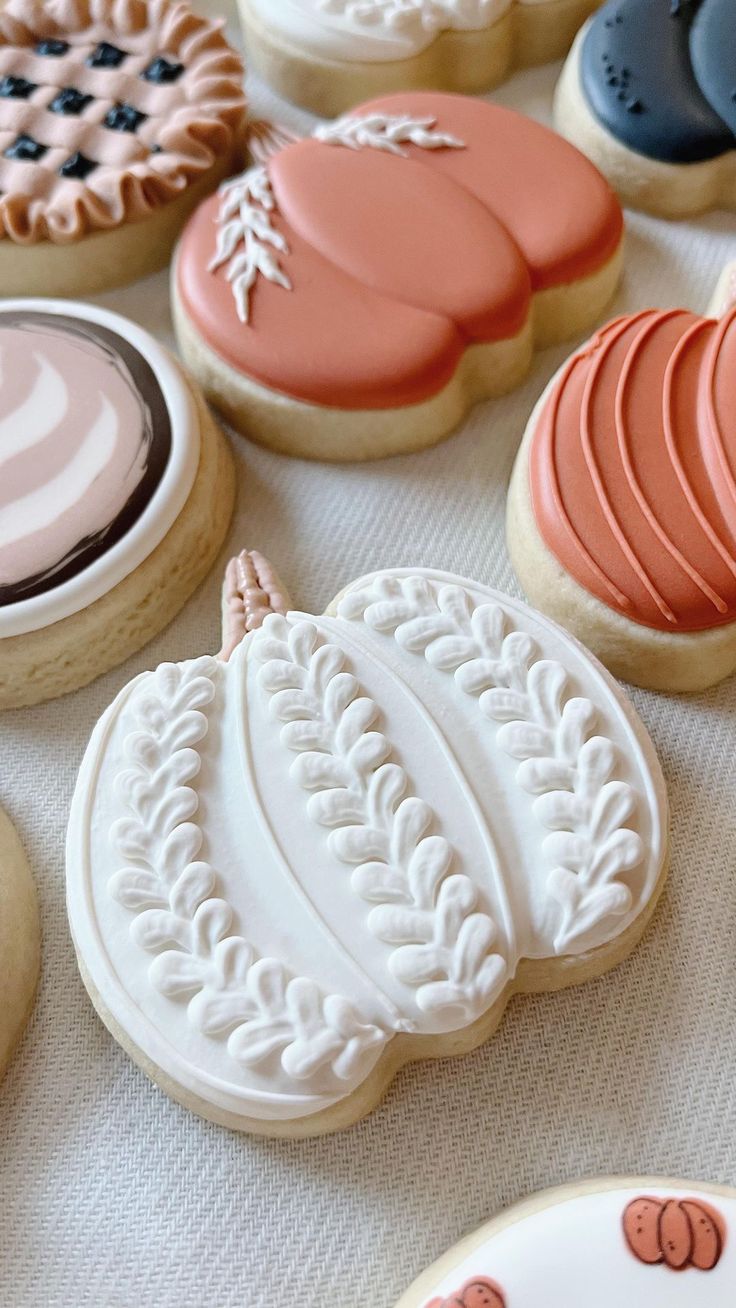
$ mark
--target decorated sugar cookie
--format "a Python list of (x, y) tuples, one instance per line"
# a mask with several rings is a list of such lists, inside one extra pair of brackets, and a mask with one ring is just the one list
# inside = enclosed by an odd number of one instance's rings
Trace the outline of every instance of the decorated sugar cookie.
[(81, 969), (96, 1008), (119, 1042), (172, 1097), (221, 1124), (267, 1134), (313, 1134), (346, 1125), (373, 1108), (399, 1066), (410, 1059), (470, 1050), (494, 1031), (513, 992), (552, 989), (600, 974), (633, 949), (651, 915), (666, 872), (667, 806), (661, 773), (645, 730), (612, 680), (571, 637), (524, 605), (474, 582), (425, 570), (388, 570), (353, 582), (321, 617), (291, 610), (282, 585), (262, 558), (245, 554), (227, 568), (223, 653), (162, 666), (131, 681), (99, 721), (82, 764), (72, 808), (67, 851), (69, 917)]
[(0, 288), (3, 294), (80, 294), (122, 284), (163, 266), (186, 215), (238, 164), (245, 107), (241, 61), (222, 36), (220, 23), (198, 17), (183, 0), (9, 0), (0, 6)]
[(601, 0), (239, 0), (248, 49), (258, 70), (284, 95), (322, 115), (337, 115), (362, 99), (402, 89), (425, 87), (471, 94), (488, 90), (517, 66), (551, 61), (565, 54), (577, 30)]
[(736, 208), (736, 7), (732, 0), (609, 0), (578, 37), (563, 72), (556, 96), (556, 122), (559, 130), (588, 155), (604, 173), (626, 203), (664, 216), (681, 217), (715, 207)]
[(535, 1303), (551, 1308), (592, 1305), (596, 1308), (706, 1308), (732, 1308), (736, 1283), (736, 1190), (687, 1181), (616, 1178), (591, 1181), (550, 1190), (510, 1208), (452, 1249), (418, 1279), (401, 1299), (396, 1308), (528, 1308)]
[(234, 477), (229, 449), (198, 392), (178, 364), (147, 332), (117, 314), (72, 301), (30, 299), (0, 301), (0, 708), (31, 704), (77, 688), (133, 653), (173, 617), (208, 570), (227, 530), (233, 503)]
[(702, 690), (736, 669), (736, 275), (728, 268), (715, 301), (716, 316), (701, 317), (687, 310), (648, 310), (613, 321), (596, 334), (556, 375), (532, 416), (516, 462), (509, 493), (508, 542), (517, 575), (531, 600), (582, 639), (616, 675), (641, 685), (664, 690)]
[(526, 373), (534, 347), (562, 339), (595, 321), (619, 281), (622, 212), (607, 184), (578, 152), (539, 124), (498, 106), (458, 96), (412, 92), (359, 107), (350, 117), (319, 127), (312, 138), (278, 148), (271, 159), (230, 182), (195, 213), (182, 236), (174, 273), (174, 311), (182, 354), (211, 397), (241, 431), (279, 450), (309, 458), (361, 459), (420, 448), (446, 437), (476, 400), (512, 389)]
[(29, 866), (16, 832), (4, 811), (0, 808), (0, 1078), (7, 1067), (30, 1014), (38, 978), (40, 957), (40, 937), (37, 900)]

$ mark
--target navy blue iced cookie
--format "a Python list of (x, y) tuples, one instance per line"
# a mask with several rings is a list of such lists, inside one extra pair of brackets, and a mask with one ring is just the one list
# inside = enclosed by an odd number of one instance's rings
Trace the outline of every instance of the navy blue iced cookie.
[(635, 152), (663, 162), (686, 164), (715, 158), (736, 147), (736, 0), (609, 0), (591, 21), (582, 45), (580, 86), (592, 112), (609, 133)]

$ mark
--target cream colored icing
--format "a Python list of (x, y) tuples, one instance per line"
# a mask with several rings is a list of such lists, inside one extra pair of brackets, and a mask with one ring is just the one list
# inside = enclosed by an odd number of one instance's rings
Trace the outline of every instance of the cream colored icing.
[[(52, 583), (40, 593), (0, 604), (0, 639), (40, 629), (88, 606), (134, 570), (159, 544), (181, 511), (191, 489), (199, 460), (199, 428), (191, 394), (176, 363), (147, 332), (116, 314), (93, 306), (58, 300), (3, 300), (0, 310), (0, 586), (11, 586), (34, 574), (48, 572)], [(144, 428), (149, 397), (140, 393), (122, 361), (114, 361), (94, 335), (96, 326), (123, 338), (151, 369), (170, 422), (171, 446), (163, 472), (146, 506), (122, 537), (69, 578), (53, 585), (53, 570), (116, 517), (140, 482), (148, 456)], [(90, 323), (89, 338), (76, 330)], [(44, 314), (42, 326), (33, 321), (33, 314)]]
[(581, 953), (624, 932), (655, 892), (665, 852), (667, 810), (661, 777), (647, 737), (611, 680), (562, 631), (515, 600), (442, 573), (398, 571), (353, 583), (334, 617), (270, 613), (225, 662), (209, 658), (162, 666), (128, 685), (97, 726), (78, 777), (68, 840), (68, 904), (77, 947), (105, 1008), (135, 1046), (186, 1093), (196, 1095), (220, 1121), (301, 1119), (339, 1101), (362, 1083), (395, 1035), (444, 1033), (465, 1028), (496, 1001), (522, 959)]
[[(587, 1181), (578, 1193), (552, 1191), (512, 1208), (442, 1259), (442, 1270), (426, 1272), (401, 1300), (397, 1308), (480, 1308), (484, 1303), (499, 1308), (622, 1308), (727, 1308), (732, 1308), (736, 1281), (736, 1192), (686, 1181), (680, 1182), (643, 1180), (636, 1186), (616, 1180)], [(653, 1209), (676, 1211), (683, 1201), (696, 1223), (700, 1206), (715, 1217), (721, 1232), (721, 1250), (715, 1266), (686, 1265), (679, 1271), (667, 1263), (662, 1253), (652, 1249), (650, 1266), (640, 1260), (630, 1248), (624, 1228), (624, 1215), (645, 1196)]]
[[(198, 17), (179, 0), (10, 0), (0, 7), (0, 75), (25, 79), (36, 88), (27, 96), (0, 96), (0, 235), (25, 245), (46, 239), (68, 243), (93, 230), (143, 218), (202, 176), (231, 145), (243, 117), (242, 63), (221, 34), (221, 24)], [(70, 87), (93, 98), (79, 113), (51, 112), (50, 106), (61, 89)], [(145, 115), (134, 130), (112, 130), (103, 120), (121, 102)], [(89, 67), (87, 60), (101, 41), (123, 50), (126, 57), (118, 67)], [(152, 82), (141, 75), (159, 55), (184, 68), (174, 81)], [(8, 157), (7, 152), (20, 135), (29, 136), (46, 150), (38, 162)], [(83, 178), (63, 177), (58, 170), (78, 151), (97, 165)], [(61, 39), (70, 45), (66, 53), (56, 56), (42, 55), (34, 48), (39, 40)]]
[[(490, 26), (507, 12), (514, 0), (249, 0), (256, 14), (266, 26), (297, 46), (321, 57), (352, 61), (381, 62), (408, 58), (428, 47), (442, 30), (480, 31)], [(548, 0), (519, 0), (523, 3), (544, 3)]]

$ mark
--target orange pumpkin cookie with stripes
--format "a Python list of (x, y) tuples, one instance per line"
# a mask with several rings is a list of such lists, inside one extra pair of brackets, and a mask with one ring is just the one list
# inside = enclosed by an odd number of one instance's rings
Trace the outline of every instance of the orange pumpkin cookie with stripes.
[(519, 579), (535, 603), (577, 634), (618, 676), (654, 689), (695, 690), (717, 682), (736, 668), (736, 310), (729, 301), (720, 317), (700, 316), (687, 310), (647, 310), (610, 322), (576, 353), (555, 377), (532, 415), (511, 482), (508, 518), (509, 547)]

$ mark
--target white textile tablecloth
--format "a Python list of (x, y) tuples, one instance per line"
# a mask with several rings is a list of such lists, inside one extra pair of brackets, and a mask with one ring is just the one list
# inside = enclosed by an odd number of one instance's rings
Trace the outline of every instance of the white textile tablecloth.
[[(655, 1173), (736, 1183), (736, 679), (700, 696), (678, 697), (635, 692), (633, 698), (658, 748), (669, 785), (673, 814), (673, 856), (668, 890), (646, 938), (631, 960), (597, 983), (561, 994), (514, 1000), (495, 1039), (467, 1058), (411, 1066), (396, 1079), (380, 1108), (356, 1128), (316, 1141), (279, 1143), (241, 1136), (208, 1124), (169, 1101), (121, 1051), (95, 1016), (77, 971), (65, 915), (63, 850), (66, 820), (77, 768), (91, 728), (118, 689), (142, 669), (218, 648), (220, 564), (175, 621), (137, 656), (76, 695), (0, 717), (0, 799), (21, 832), (38, 883), (43, 921), (43, 979), (33, 1020), (0, 1092), (0, 1305), (15, 1308), (389, 1308), (413, 1277), (457, 1239), (505, 1205), (546, 1186), (601, 1173)], [(526, 384), (509, 398), (477, 407), (460, 433), (432, 452), (361, 466), (327, 466), (284, 459), (235, 437), (240, 498), (225, 552), (256, 546), (273, 557), (299, 606), (319, 612), (341, 586), (364, 571), (387, 565), (433, 565), (518, 593), (504, 547), (504, 496), (512, 459), (533, 403), (569, 347), (541, 353)], [(625, 282), (612, 313), (656, 305), (705, 309), (721, 266), (736, 253), (735, 216), (717, 213), (679, 225), (629, 215)], [(103, 302), (171, 341), (166, 274), (102, 298)], [(547, 122), (556, 67), (518, 75), (494, 97)], [(255, 111), (303, 129), (310, 119), (280, 103), (255, 80), (249, 87)]]

